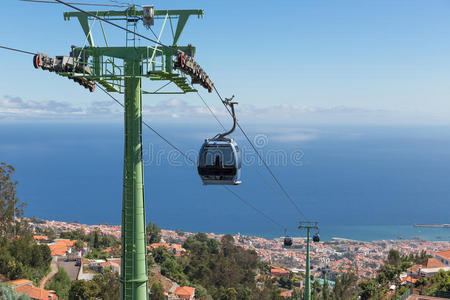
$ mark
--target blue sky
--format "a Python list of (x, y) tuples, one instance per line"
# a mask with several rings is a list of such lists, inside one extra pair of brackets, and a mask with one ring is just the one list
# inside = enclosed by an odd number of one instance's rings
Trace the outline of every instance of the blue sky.
[[(204, 68), (224, 95), (235, 94), (240, 102), (244, 118), (254, 118), (253, 110), (258, 110), (260, 120), (286, 121), (286, 114), (293, 123), (300, 119), (306, 122), (343, 122), (421, 124), (448, 124), (450, 86), (448, 82), (450, 75), (450, 4), (445, 0), (419, 1), (382, 1), (282, 1), (267, 4), (254, 1), (154, 1), (155, 9), (202, 8), (206, 11), (203, 19), (191, 18), (179, 44), (193, 43), (197, 48), (197, 60)], [(13, 119), (23, 115), (52, 120), (65, 115), (64, 107), (68, 108), (68, 114), (76, 118), (82, 115), (94, 116), (102, 106), (109, 113), (108, 99), (99, 91), (92, 94), (70, 81), (52, 74), (33, 69), (30, 56), (0, 50), (0, 61), (3, 71), (0, 75), (0, 113)], [(1, 44), (33, 51), (40, 51), (53, 55), (68, 54), (71, 44), (83, 45), (83, 36), (77, 21), (64, 22), (62, 13), (68, 9), (60, 5), (28, 3), (10, 0), (5, 3), (0, 24), (3, 28)], [(196, 95), (148, 96), (143, 100), (149, 111), (164, 108), (170, 112), (161, 116), (171, 119), (192, 114), (200, 120), (207, 117)], [(106, 31), (112, 40), (123, 41), (124, 33), (108, 26)], [(216, 97), (207, 94), (208, 103), (217, 105), (218, 115), (223, 113)], [(112, 3), (104, 0), (79, 0), (79, 2)], [(15, 97), (23, 102), (13, 104), (8, 100)], [(141, 27), (140, 33), (151, 35)], [(148, 4), (144, 1), (133, 1), (137, 4)], [(29, 107), (42, 109), (38, 113)]]
[[(448, 194), (447, 172), (449, 163), (448, 131), (450, 108), (450, 2), (446, 0), (281, 1), (266, 3), (258, 1), (154, 1), (155, 9), (204, 8), (205, 18), (191, 18), (180, 40), (181, 45), (191, 43), (197, 47), (196, 58), (224, 96), (235, 94), (239, 102), (238, 117), (253, 139), (256, 134), (269, 134), (270, 147), (292, 151), (300, 149), (304, 152), (304, 166), (274, 169), (297, 202), (305, 205), (306, 213), (317, 212), (319, 221), (327, 221), (329, 211), (342, 207), (351, 215), (337, 214), (328, 222), (357, 222), (391, 225), (394, 211), (408, 203), (408, 211), (395, 223), (430, 222), (445, 222), (446, 214), (434, 215), (448, 210), (444, 195)], [(69, 203), (80, 197), (88, 206), (96, 195), (88, 197), (78, 184), (84, 184), (112, 203), (109, 221), (120, 220), (122, 132), (118, 130), (123, 116), (121, 109), (100, 91), (91, 93), (69, 80), (33, 68), (31, 56), (0, 50), (0, 121), (17, 122), (2, 131), (1, 158), (17, 167), (22, 195), (31, 203), (29, 213), (41, 216), (39, 208), (54, 216), (59, 215), (54, 200)], [(4, 1), (0, 21), (2, 31), (0, 45), (57, 55), (68, 55), (71, 45), (83, 45), (81, 26), (75, 21), (63, 21), (64, 6), (28, 3), (11, 0)], [(167, 137), (184, 149), (198, 149), (203, 139), (217, 134), (218, 126), (195, 94), (175, 96), (144, 96), (144, 118)], [(173, 189), (173, 179), (186, 184), (201, 201), (207, 202), (212, 194), (202, 189), (195, 170), (175, 171), (161, 167), (159, 172), (145, 171), (151, 187), (146, 189), (158, 215), (165, 216), (164, 196), (182, 200), (185, 189)], [(254, 168), (245, 169), (245, 184), (239, 187), (246, 198), (255, 201), (254, 190), (268, 201), (255, 205), (268, 213), (273, 209), (272, 196), (278, 201), (280, 196), (260, 187)], [(224, 193), (218, 201), (207, 204), (219, 212), (228, 207), (231, 216), (238, 211), (245, 219), (249, 212), (238, 203), (228, 206), (229, 195)], [(220, 118), (231, 122), (215, 95), (199, 90)], [(111, 41), (124, 41), (125, 33), (106, 25)], [(65, 127), (17, 124), (21, 122), (49, 122), (72, 122)], [(291, 211), (277, 205), (280, 213), (277, 217), (295, 221)], [(59, 171), (60, 193), (53, 191), (51, 175)], [(146, 131), (145, 143), (162, 142)], [(429, 211), (416, 210), (424, 200), (429, 204)], [(77, 218), (79, 211), (70, 211), (65, 218)], [(361, 207), (361, 212), (348, 211), (347, 207)], [(112, 181), (102, 180), (106, 169)], [(237, 142), (245, 144), (241, 135), (236, 133)], [(207, 224), (191, 230), (208, 230)], [(392, 130), (392, 124), (408, 127)], [(105, 0), (89, 0), (89, 2), (112, 3)], [(116, 127), (109, 128), (107, 122), (116, 122)], [(42, 199), (48, 199), (48, 206), (42, 206)], [(141, 27), (139, 33), (152, 35)], [(448, 125), (429, 128), (422, 125)], [(144, 82), (158, 88), (159, 83)], [(183, 205), (190, 206), (192, 202), (183, 200)], [(94, 126), (80, 124), (96, 121)], [(205, 216), (214, 221), (216, 214)], [(369, 206), (360, 206), (362, 198)], [(47, 197), (50, 190), (55, 198)], [(150, 4), (140, 0), (136, 4)], [(368, 125), (357, 127), (346, 124)], [(202, 211), (195, 206), (193, 212)]]

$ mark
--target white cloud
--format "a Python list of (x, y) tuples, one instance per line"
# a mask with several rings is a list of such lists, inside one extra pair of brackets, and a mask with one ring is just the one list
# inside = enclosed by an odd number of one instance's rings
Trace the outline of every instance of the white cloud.
[[(286, 122), (296, 123), (301, 122), (321, 122), (325, 123), (342, 122), (380, 122), (386, 118), (394, 120), (399, 113), (382, 110), (372, 110), (354, 107), (341, 106), (329, 107), (316, 107), (293, 104), (283, 104), (265, 107), (259, 107), (252, 105), (241, 105), (236, 108), (238, 119), (248, 121), (281, 123)], [(45, 120), (78, 118), (82, 117), (89, 119), (105, 118), (121, 120), (124, 110), (112, 100), (98, 100), (84, 106), (78, 105), (63, 101), (52, 100), (48, 101), (25, 100), (19, 97), (5, 96), (0, 98), (0, 118), (5, 119), (45, 119)], [(199, 104), (191, 104), (179, 98), (172, 98), (152, 105), (144, 104), (143, 109), (144, 118), (148, 116), (153, 120), (174, 120), (185, 121), (185, 120), (202, 122), (211, 118), (209, 109)], [(297, 141), (314, 139), (314, 134), (308, 133), (293, 133), (288, 135), (274, 137), (278, 139)], [(215, 115), (223, 120), (228, 121), (228, 112), (218, 103), (217, 106), (209, 106)]]
[(243, 105), (239, 110), (241, 114), (249, 115), (255, 118), (286, 119), (295, 119), (302, 116), (311, 116), (324, 117), (327, 115), (339, 116), (348, 115), (370, 115), (387, 113), (390, 111), (382, 110), (372, 110), (355, 107), (341, 106), (336, 106), (327, 108), (307, 106), (294, 104), (282, 104), (274, 106), (264, 107), (263, 108), (252, 105)]
[(0, 98), (0, 118), (7, 119), (47, 119), (49, 120), (61, 118), (80, 117), (97, 117), (103, 115), (111, 116), (118, 113), (121, 108), (118, 110), (114, 108), (114, 102), (108, 101), (94, 101), (89, 106), (85, 107), (74, 105), (68, 102), (51, 100), (47, 101), (24, 100), (19, 97), (6, 96)]
[[(206, 116), (210, 114), (209, 110), (205, 106), (192, 105), (183, 100), (173, 98), (168, 100), (159, 102), (154, 105), (143, 105), (143, 114), (146, 115), (167, 118), (175, 118), (177, 119), (186, 117), (191, 118), (196, 118)], [(216, 109), (215, 107), (211, 107), (212, 111), (217, 115), (226, 115), (226, 110), (221, 111)]]
[(69, 114), (83, 114), (83, 110), (81, 108), (75, 107), (70, 104), (65, 102), (51, 101), (36, 101), (32, 100), (28, 101), (25, 101), (19, 97), (4, 96), (3, 98), (0, 98), (0, 114), (5, 115), (16, 115), (33, 116), (46, 115)]

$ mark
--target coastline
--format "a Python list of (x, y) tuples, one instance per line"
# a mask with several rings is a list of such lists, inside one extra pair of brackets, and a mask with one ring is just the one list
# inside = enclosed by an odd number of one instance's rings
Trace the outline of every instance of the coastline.
[[(321, 240), (329, 242), (338, 240), (360, 242), (398, 241), (405, 240), (444, 241), (450, 241), (450, 228), (446, 227), (417, 227), (413, 225), (321, 225), (320, 232)], [(213, 228), (206, 230), (193, 230), (190, 228), (172, 228), (163, 224), (158, 224), (163, 230), (173, 231), (180, 229), (184, 231), (193, 233), (200, 232), (208, 233), (216, 235), (230, 234), (239, 236), (239, 235), (255, 237), (259, 237), (270, 240), (279, 239), (284, 234), (277, 231), (264, 231), (256, 232), (243, 230), (239, 232), (234, 231), (212, 230)], [(88, 228), (90, 227), (108, 231), (116, 231), (116, 236), (120, 235), (120, 225), (112, 225), (104, 223), (100, 224), (82, 224), (74, 222), (69, 222), (52, 220), (46, 221), (61, 227), (70, 230), (77, 228)], [(305, 232), (298, 230), (294, 232), (288, 232), (290, 236), (296, 239), (305, 239)]]

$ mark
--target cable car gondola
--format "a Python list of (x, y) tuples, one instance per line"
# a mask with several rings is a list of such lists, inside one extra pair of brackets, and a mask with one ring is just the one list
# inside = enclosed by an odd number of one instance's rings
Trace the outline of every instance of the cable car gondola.
[(320, 242), (320, 237), (319, 233), (317, 233), (313, 235), (313, 242)]
[(225, 99), (224, 104), (230, 106), (234, 123), (232, 128), (230, 131), (217, 135), (211, 139), (206, 139), (201, 148), (199, 153), (198, 166), (198, 172), (204, 185), (237, 185), (241, 184), (240, 177), (242, 161), (240, 150), (236, 142), (231, 138), (226, 138), (226, 136), (230, 134), (235, 130), (236, 124), (236, 118), (234, 109), (234, 105), (238, 102), (231, 102), (234, 96), (230, 99)]
[(284, 232), (284, 239), (283, 243), (285, 247), (289, 247), (293, 245), (293, 241), (292, 236), (291, 238), (288, 234), (287, 236), (287, 229), (285, 229)]
[(284, 239), (284, 246), (289, 247), (293, 245), (293, 239), (289, 236), (285, 236)]

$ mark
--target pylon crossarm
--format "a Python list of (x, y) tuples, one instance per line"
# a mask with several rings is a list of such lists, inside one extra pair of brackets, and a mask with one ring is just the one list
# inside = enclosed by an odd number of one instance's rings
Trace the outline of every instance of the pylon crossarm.
[[(157, 71), (161, 71), (173, 74), (174, 69), (178, 69), (180, 73), (185, 73), (191, 77), (191, 84), (200, 84), (211, 93), (213, 89), (213, 84), (204, 70), (194, 61), (195, 49), (192, 45), (178, 47), (178, 41), (190, 16), (195, 15), (200, 19), (204, 14), (203, 10), (154, 10), (152, 6), (144, 6), (140, 10), (134, 5), (125, 10), (119, 11), (84, 11), (75, 7), (67, 5), (79, 11), (64, 13), (64, 19), (77, 18), (80, 24), (91, 47), (86, 49), (83, 47), (80, 51), (86, 50), (87, 55), (91, 57), (90, 66), (94, 71), (95, 79), (102, 81), (111, 79), (116, 81), (123, 72), (116, 72), (114, 63), (111, 58), (127, 59), (134, 58), (130, 48), (135, 49), (134, 54), (140, 61), (145, 69), (139, 76), (145, 76)], [(137, 36), (148, 40), (145, 36), (136, 33), (136, 25), (139, 20), (143, 21), (145, 27), (150, 28), (154, 23), (155, 18), (164, 20), (160, 33), (156, 40), (149, 40), (155, 43), (155, 47), (136, 47), (135, 41)], [(109, 47), (107, 43), (105, 31), (101, 22), (106, 22), (127, 32), (126, 39), (127, 47)], [(100, 21), (103, 36), (107, 47), (93, 47), (94, 42), (89, 24), (90, 19)], [(163, 45), (160, 41), (168, 18), (169, 19), (172, 35), (172, 46)], [(189, 87), (188, 83), (184, 80), (175, 83), (182, 93), (198, 91)], [(110, 21), (125, 20), (127, 25), (125, 28)], [(179, 19), (174, 33), (172, 20)], [(181, 54), (186, 58), (186, 66), (183, 59), (181, 64), (179, 58)], [(163, 80), (157, 76), (151, 76), (150, 80)], [(118, 82), (109, 82), (110, 87)], [(173, 55), (178, 59), (172, 60)], [(128, 47), (130, 40), (132, 47)], [(90, 73), (90, 79), (94, 79)]]
[[(171, 45), (176, 45), (188, 20), (191, 15), (196, 16), (201, 19), (204, 15), (204, 11), (200, 9), (196, 9), (192, 10), (154, 10), (154, 19), (163, 19), (169, 16), (171, 21), (174, 19), (178, 19), (178, 21)], [(138, 9), (134, 6), (122, 11), (91, 11), (87, 13), (109, 20), (110, 21), (126, 20), (131, 17), (140, 18), (144, 15), (143, 10)], [(82, 12), (64, 12), (64, 19), (69, 20), (74, 17), (77, 18), (87, 37), (89, 32), (88, 27), (88, 19), (94, 18)]]

